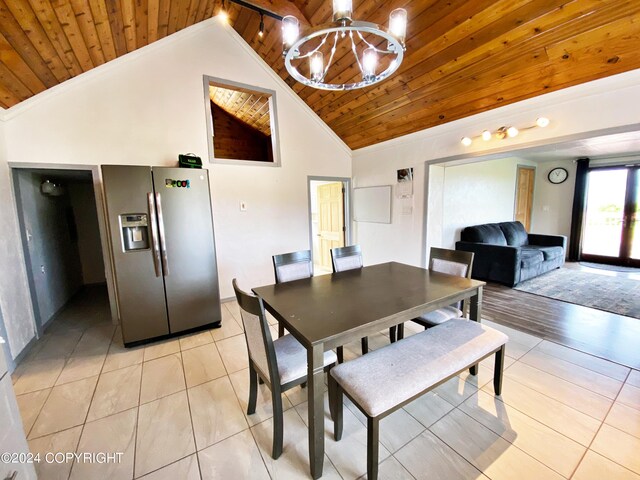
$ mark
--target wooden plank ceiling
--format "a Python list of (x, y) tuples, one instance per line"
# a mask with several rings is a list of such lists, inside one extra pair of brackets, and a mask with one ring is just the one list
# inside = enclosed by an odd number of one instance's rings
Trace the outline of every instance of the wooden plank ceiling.
[[(409, 16), (406, 58), (399, 70), (386, 81), (368, 88), (349, 92), (326, 92), (303, 86), (292, 79), (284, 70), (279, 22), (265, 16), (265, 36), (258, 36), (260, 18), (256, 12), (232, 4), (228, 9), (232, 26), (254, 49), (351, 148), (359, 148), (545, 93), (640, 67), (640, 0), (400, 0), (354, 0), (354, 18), (386, 25), (389, 11), (400, 6), (406, 8)], [(220, 8), (220, 0), (0, 0), (0, 106), (7, 108), (81, 73), (217, 14)], [(332, 15), (330, 0), (257, 0), (252, 3), (282, 15), (295, 14), (305, 26), (325, 23)], [(327, 78), (346, 83), (358, 78), (358, 71), (349, 52), (339, 50)]]
[(271, 136), (270, 121), (270, 109), (269, 105), (270, 95), (263, 95), (256, 92), (246, 91), (237, 88), (229, 89), (213, 85), (209, 85), (209, 94), (211, 101), (230, 114), (234, 116), (246, 124), (268, 136)]

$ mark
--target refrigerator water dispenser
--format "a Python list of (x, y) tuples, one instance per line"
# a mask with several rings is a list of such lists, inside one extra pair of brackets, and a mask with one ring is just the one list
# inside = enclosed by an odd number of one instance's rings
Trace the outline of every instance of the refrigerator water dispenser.
[(122, 232), (123, 251), (126, 252), (131, 251), (149, 249), (148, 219), (147, 214), (122, 214), (120, 217), (120, 221)]

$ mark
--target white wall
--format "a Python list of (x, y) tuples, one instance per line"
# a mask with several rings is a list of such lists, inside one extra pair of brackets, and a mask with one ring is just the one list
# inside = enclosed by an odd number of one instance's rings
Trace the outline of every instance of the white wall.
[[(208, 150), (202, 78), (204, 74), (276, 90), (282, 163), (282, 168), (209, 164), (219, 274), (222, 297), (232, 297), (231, 279), (237, 276), (244, 289), (273, 282), (271, 254), (309, 248), (307, 190), (307, 175), (349, 177), (351, 173), (351, 152), (229, 26), (211, 19), (95, 69), (18, 105), (4, 114), (8, 162), (40, 162), (89, 165), (116, 164), (176, 165), (178, 153), (193, 152), (206, 159)], [(0, 244), (4, 258), (8, 259), (0, 274), (2, 308), (12, 342), (12, 351), (15, 356), (33, 335), (32, 317), (25, 294), (24, 268), (20, 261), (19, 245), (10, 195), (7, 190), (8, 169), (4, 157), (0, 163), (0, 214), (6, 229)], [(246, 201), (247, 211), (241, 212), (238, 205)]]
[(441, 245), (445, 248), (455, 248), (455, 242), (459, 240), (462, 229), (469, 226), (487, 223), (510, 221), (514, 219), (514, 211), (516, 187), (517, 165), (528, 165), (534, 163), (514, 157), (502, 159), (444, 167), (443, 206), (442, 222), (443, 224)]
[(42, 194), (40, 190), (41, 183), (48, 177), (28, 170), (18, 170), (16, 174), (18, 186), (16, 190), (19, 196), (24, 227), (31, 235), (28, 242), (29, 256), (29, 265), (35, 289), (35, 294), (41, 325), (44, 326), (70, 299), (78, 291), (82, 284), (82, 271), (77, 241), (73, 240), (67, 217), (70, 206), (70, 198), (66, 189), (63, 195), (54, 197)]
[[(570, 236), (572, 208), (575, 184), (576, 163), (572, 160), (539, 162), (536, 171), (533, 207), (532, 211), (531, 232), (536, 233), (561, 235)], [(558, 185), (549, 182), (547, 176), (552, 169), (558, 167), (564, 168), (569, 172), (568, 180)]]
[(428, 206), (429, 214), (425, 220), (427, 224), (426, 229), (426, 243), (431, 246), (438, 247), (443, 247), (444, 207), (444, 182), (445, 170), (444, 166), (432, 164), (425, 167), (428, 172), (426, 183), (426, 193), (427, 197), (426, 202)]
[[(421, 216), (424, 199), (424, 164), (418, 162), (419, 152), (406, 152), (414, 155), (403, 155), (404, 151), (400, 147), (400, 151), (394, 150), (392, 157), (388, 158), (383, 162), (369, 162), (354, 170), (353, 181), (353, 188), (386, 185), (392, 185), (391, 218), (391, 223), (387, 224), (363, 222), (354, 222), (355, 242), (361, 245), (364, 265), (369, 265), (393, 260), (413, 265), (420, 265), (422, 261), (420, 252), (423, 224)], [(396, 197), (397, 170), (414, 166), (414, 195), (408, 199), (400, 199)], [(403, 213), (404, 207), (411, 207), (412, 214)], [(398, 236), (400, 231), (404, 237)]]
[(5, 138), (5, 122), (0, 121), (0, 222), (2, 229), (0, 236), (0, 308), (4, 315), (4, 321), (11, 353), (14, 358), (24, 347), (35, 334), (35, 324), (25, 267), (24, 259), (13, 195), (13, 190), (11, 177), (7, 162), (7, 154)]
[[(423, 264), (426, 245), (424, 240), (423, 227), (427, 215), (420, 194), (425, 188), (423, 170), (425, 162), (436, 162), (441, 159), (461, 155), (477, 156), (485, 154), (501, 154), (538, 143), (554, 143), (564, 141), (573, 136), (581, 136), (607, 129), (640, 126), (640, 73), (639, 69), (533, 98), (362, 149), (353, 152), (353, 173), (355, 187), (394, 182), (396, 168), (415, 167), (414, 208), (412, 217), (396, 215), (396, 206), (391, 225), (358, 225), (356, 241), (363, 245), (363, 255), (375, 261), (395, 260)], [(516, 138), (503, 141), (476, 142), (469, 148), (461, 145), (460, 137), (478, 135), (485, 129), (507, 124), (524, 126), (532, 124), (539, 115), (552, 119), (548, 128), (524, 131)]]

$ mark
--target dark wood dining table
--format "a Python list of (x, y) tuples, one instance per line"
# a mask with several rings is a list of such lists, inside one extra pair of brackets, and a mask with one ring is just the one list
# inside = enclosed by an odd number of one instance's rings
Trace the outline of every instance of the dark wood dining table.
[(255, 288), (254, 293), (262, 298), (266, 309), (307, 349), (308, 367), (308, 415), (310, 468), (311, 476), (316, 479), (322, 476), (324, 455), (324, 383), (323, 356), (324, 352), (410, 320), (422, 314), (470, 298), (469, 319), (480, 321), (481, 315), (482, 293), (484, 282), (453, 276), (395, 262), (390, 262), (348, 271)]

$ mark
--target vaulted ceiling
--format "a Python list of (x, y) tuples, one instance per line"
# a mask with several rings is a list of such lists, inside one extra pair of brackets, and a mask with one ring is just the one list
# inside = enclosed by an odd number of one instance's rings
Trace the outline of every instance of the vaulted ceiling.
[[(230, 21), (233, 27), (254, 49), (333, 130), (352, 148), (359, 148), (545, 93), (640, 67), (640, 0), (429, 0), (411, 1), (354, 0), (354, 18), (384, 25), (391, 9), (402, 6), (407, 9), (409, 18), (406, 57), (399, 70), (388, 80), (364, 89), (347, 92), (328, 92), (306, 87), (294, 81), (284, 69), (279, 22), (265, 16), (265, 36), (258, 37), (260, 19), (258, 13), (234, 4), (229, 7)], [(7, 108), (81, 73), (217, 14), (220, 8), (220, 0), (0, 0), (0, 106)], [(314, 26), (328, 21), (332, 13), (330, 0), (257, 0), (250, 2), (280, 15), (295, 14), (304, 26)], [(351, 55), (336, 54), (329, 79), (347, 82), (360, 77)]]

